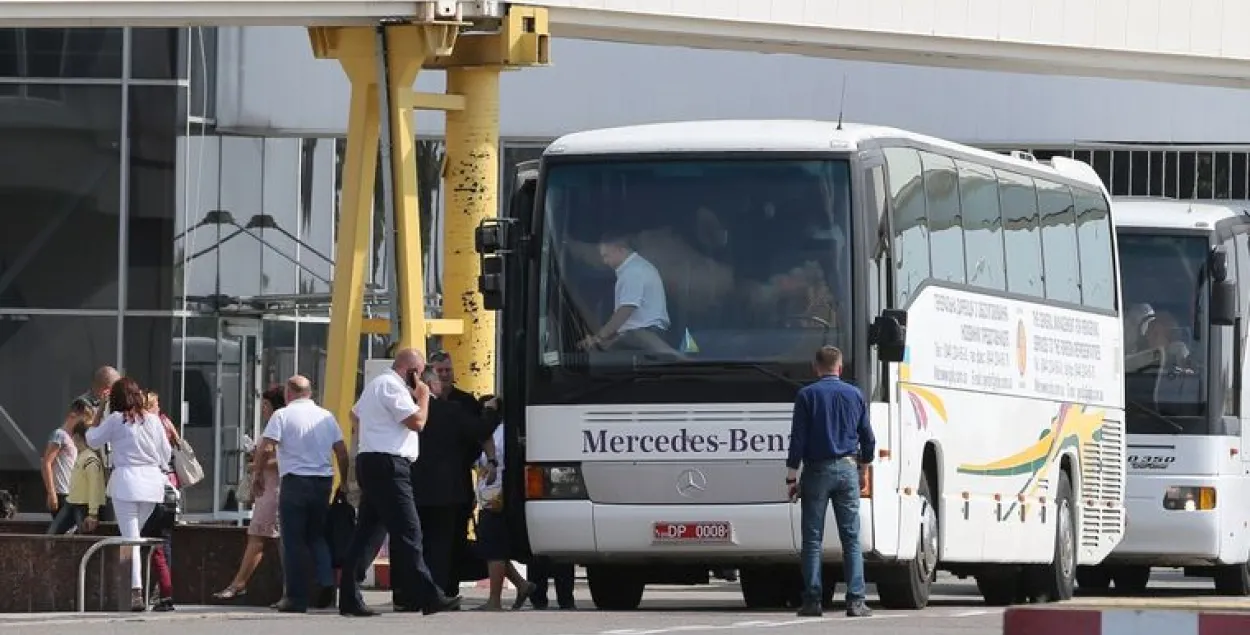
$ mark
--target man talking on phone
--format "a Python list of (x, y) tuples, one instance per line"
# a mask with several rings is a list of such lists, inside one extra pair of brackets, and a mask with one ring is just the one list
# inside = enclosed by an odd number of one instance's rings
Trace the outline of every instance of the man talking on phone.
[(869, 422), (869, 411), (864, 397), (858, 388), (841, 380), (842, 354), (837, 347), (825, 346), (816, 352), (813, 368), (819, 379), (799, 391), (794, 405), (786, 482), (791, 502), (801, 499), (801, 565), (804, 588), (799, 616), (821, 616), (823, 591), (822, 570), (823, 536), (827, 509), (832, 502), (843, 555), (844, 577), (847, 583), (846, 612), (849, 617), (867, 617), (872, 614), (865, 602), (865, 585), (859, 533), (860, 484), (875, 453), (875, 438)]
[[(365, 559), (373, 557), (372, 543), (381, 525), (389, 536), (393, 596), (404, 601), (394, 606), (397, 612), (419, 611), (428, 614), (460, 608), (460, 596), (449, 597), (435, 582), (423, 558), (421, 529), (415, 506), (411, 478), (411, 468), (419, 453), (419, 433), (427, 422), (431, 389), (419, 378), (425, 366), (424, 355), (414, 348), (397, 351), (391, 370), (380, 375), (367, 384), (351, 413), (353, 424), (358, 430), (358, 451), (355, 468), (360, 494), (357, 525), (343, 568), (344, 572), (357, 571)], [(339, 609), (343, 616), (364, 617), (377, 615), (364, 604), (356, 576), (345, 572), (340, 578)]]

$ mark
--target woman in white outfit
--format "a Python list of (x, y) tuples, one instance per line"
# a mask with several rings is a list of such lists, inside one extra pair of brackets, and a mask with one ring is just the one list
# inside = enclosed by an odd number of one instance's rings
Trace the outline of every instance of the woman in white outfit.
[[(161, 418), (146, 411), (144, 393), (133, 379), (123, 377), (113, 385), (109, 397), (110, 413), (98, 426), (88, 429), (86, 436), (87, 445), (95, 450), (110, 444), (113, 470), (108, 483), (108, 493), (112, 499), (114, 511), (121, 536), (138, 539), (142, 528), (157, 505), (163, 502), (168, 481), (163, 469), (171, 460), (172, 450)], [(132, 548), (132, 610), (143, 611), (147, 608), (142, 594), (143, 582), (139, 548)]]

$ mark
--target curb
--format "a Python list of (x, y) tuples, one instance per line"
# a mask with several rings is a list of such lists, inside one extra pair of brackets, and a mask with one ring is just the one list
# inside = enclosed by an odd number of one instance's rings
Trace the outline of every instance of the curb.
[(1068, 635), (1244, 635), (1250, 632), (1250, 613), (1217, 612), (1192, 610), (1135, 609), (1121, 608), (1102, 609), (1092, 608), (1084, 609), (1010, 608), (1004, 613), (1003, 635), (1053, 635), (1057, 633)]

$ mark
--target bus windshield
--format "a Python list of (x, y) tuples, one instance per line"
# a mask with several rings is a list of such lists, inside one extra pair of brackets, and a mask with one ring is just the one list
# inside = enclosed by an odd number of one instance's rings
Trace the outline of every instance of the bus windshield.
[[(538, 308), (539, 369), (595, 374), (663, 372), (667, 369), (740, 369), (758, 381), (788, 365), (806, 374), (813, 352), (824, 343), (837, 346), (849, 355), (853, 326), (850, 312), (851, 266), (849, 165), (846, 160), (741, 159), (675, 159), (562, 161), (548, 164), (545, 175)], [(629, 317), (614, 320), (624, 305)]]
[(1207, 288), (1204, 266), (1209, 248), (1208, 237), (1191, 234), (1143, 233), (1131, 230), (1119, 232), (1118, 240), (1123, 290), (1126, 417), (1128, 432), (1140, 434), (1203, 434), (1207, 429), (1207, 348), (1204, 333)]

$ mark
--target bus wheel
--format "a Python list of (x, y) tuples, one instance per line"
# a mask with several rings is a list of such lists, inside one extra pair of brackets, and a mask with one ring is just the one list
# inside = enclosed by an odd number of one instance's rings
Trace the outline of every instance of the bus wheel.
[(588, 584), (592, 600), (598, 610), (630, 611), (639, 608), (645, 587), (645, 580), (627, 567), (597, 565), (587, 567)]
[(1227, 596), (1243, 596), (1250, 595), (1250, 562), (1240, 564), (1223, 566), (1217, 569), (1214, 578), (1215, 586), (1217, 594)]
[(939, 514), (933, 503), (933, 497), (927, 475), (922, 471), (918, 492), (921, 503), (921, 524), (915, 558), (907, 563), (900, 572), (893, 572), (877, 582), (878, 593), (883, 607), (890, 609), (924, 609), (928, 603), (932, 585), (935, 580), (939, 553)]
[(1035, 601), (1065, 601), (1073, 598), (1076, 584), (1077, 562), (1077, 534), (1075, 509), (1073, 503), (1073, 493), (1071, 481), (1067, 473), (1060, 471), (1056, 500), (1056, 524), (1054, 550), (1051, 564), (1028, 568), (1030, 595)]
[(1080, 589), (1087, 591), (1100, 591), (1104, 592), (1110, 589), (1112, 582), (1112, 577), (1111, 572), (1107, 567), (1099, 566), (1082, 566), (1077, 568), (1076, 579), (1077, 583)]

